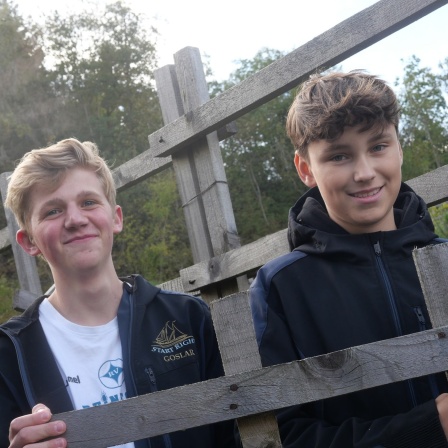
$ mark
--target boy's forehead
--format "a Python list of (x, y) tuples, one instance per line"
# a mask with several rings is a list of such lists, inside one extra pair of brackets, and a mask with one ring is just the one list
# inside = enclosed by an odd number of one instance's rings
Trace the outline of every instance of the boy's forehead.
[[(60, 175), (52, 180), (43, 180), (35, 184), (30, 191), (29, 196), (30, 207), (35, 203), (45, 203), (49, 201), (63, 201), (65, 197), (71, 196), (73, 197), (84, 196), (90, 194), (97, 194), (106, 195), (104, 188), (100, 180), (94, 171), (80, 168), (76, 168)], [(66, 184), (68, 188), (64, 188)]]

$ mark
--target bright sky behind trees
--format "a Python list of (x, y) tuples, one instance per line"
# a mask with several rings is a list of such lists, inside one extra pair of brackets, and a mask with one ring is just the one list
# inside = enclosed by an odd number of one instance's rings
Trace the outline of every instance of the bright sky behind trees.
[[(160, 36), (157, 44), (160, 66), (173, 62), (172, 54), (187, 46), (197, 46), (202, 53), (209, 56), (211, 67), (217, 80), (225, 80), (237, 67), (236, 61), (242, 59), (252, 59), (260, 48), (266, 47), (287, 52), (291, 51), (350, 16), (375, 3), (375, 0), (330, 0), (310, 1), (284, 0), (253, 2), (246, 0), (228, 0), (218, 3), (207, 0), (147, 0), (127, 0), (123, 2), (134, 10), (145, 14), (153, 25), (159, 30)], [(344, 70), (362, 68), (383, 77), (391, 83), (403, 73), (404, 63), (414, 54), (422, 60), (421, 65), (437, 69), (437, 64), (448, 56), (446, 44), (448, 40), (448, 4), (427, 16), (386, 38), (341, 64)], [(48, 14), (53, 10), (73, 12), (92, 2), (80, 0), (65, 3), (58, 0), (15, 0), (23, 16), (31, 15), (37, 21), (42, 13)], [(97, 0), (101, 3), (108, 0)]]

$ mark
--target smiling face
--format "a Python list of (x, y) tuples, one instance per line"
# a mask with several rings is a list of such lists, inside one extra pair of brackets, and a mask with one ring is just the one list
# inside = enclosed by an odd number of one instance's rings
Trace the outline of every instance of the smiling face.
[(296, 153), (295, 164), (300, 178), (309, 188), (317, 185), (326, 205), (330, 218), (350, 233), (357, 234), (392, 230), (396, 229), (393, 210), (393, 205), (397, 197), (401, 183), (402, 151), (394, 125), (390, 124), (383, 129), (374, 128), (361, 132), (361, 126), (346, 127), (341, 136), (333, 140), (320, 140), (309, 143), (307, 160)]
[(17, 241), (27, 253), (33, 256), (42, 254), (48, 262), (55, 277), (59, 274), (74, 275), (78, 272), (85, 271), (93, 271), (105, 267), (110, 268), (112, 264), (111, 253), (114, 235), (122, 230), (122, 212), (119, 206), (112, 207), (109, 203), (99, 180), (93, 171), (81, 168), (75, 168), (68, 171), (60, 184), (56, 189), (40, 186), (34, 187), (30, 194), (30, 205), (29, 234), (23, 229), (17, 232)]

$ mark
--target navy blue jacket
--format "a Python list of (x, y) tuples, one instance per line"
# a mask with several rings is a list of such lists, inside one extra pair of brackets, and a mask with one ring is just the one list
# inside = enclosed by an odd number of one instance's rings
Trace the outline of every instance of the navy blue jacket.
[[(124, 373), (128, 397), (135, 396), (215, 378), (224, 374), (209, 309), (203, 300), (188, 295), (160, 290), (139, 276), (122, 278), (133, 286), (125, 287), (118, 313), (118, 323), (123, 352)], [(38, 306), (45, 297), (41, 297), (21, 315), (0, 326), (0, 448), (8, 447), (8, 433), (10, 422), (16, 417), (30, 413), (33, 406), (38, 403), (45, 403), (54, 414), (74, 409), (38, 318)], [(195, 428), (136, 442), (136, 448), (197, 448), (234, 447), (233, 421)], [(168, 334), (165, 342), (159, 339), (167, 330)], [(170, 346), (169, 335), (174, 341)], [(178, 340), (184, 339), (180, 345)]]
[[(288, 234), (291, 252), (268, 263), (260, 269), (250, 291), (252, 312), (263, 366), (279, 364), (429, 329), (431, 325), (412, 256), (413, 250), (433, 243), (436, 237), (430, 217), (424, 202), (404, 183), (394, 207), (397, 230), (356, 235), (350, 234), (330, 219), (317, 187), (303, 195), (290, 211)], [(284, 447), (345, 448), (351, 447), (424, 448), (448, 447), (437, 413), (434, 398), (448, 389), (444, 374), (440, 374), (383, 386), (287, 409), (277, 414)]]

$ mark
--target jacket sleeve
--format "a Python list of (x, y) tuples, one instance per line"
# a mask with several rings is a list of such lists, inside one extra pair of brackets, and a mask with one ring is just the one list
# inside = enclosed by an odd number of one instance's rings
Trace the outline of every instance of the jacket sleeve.
[(21, 388), (21, 377), (17, 365), (15, 353), (10, 342), (7, 338), (2, 336), (0, 331), (0, 448), (7, 448), (9, 445), (8, 434), (9, 436), (9, 427), (12, 420), (31, 411), (26, 401)]
[[(321, 418), (323, 408), (327, 400), (314, 402), (283, 409), (276, 413), (283, 447), (288, 448), (305, 447), (326, 448), (447, 448), (448, 444), (439, 420), (437, 409), (434, 400), (422, 404), (403, 414), (388, 416), (385, 408), (384, 417), (373, 420), (366, 420), (356, 417), (344, 419), (341, 424), (335, 425)], [(301, 359), (299, 348), (295, 346), (282, 310), (281, 301), (275, 288), (271, 287), (270, 273), (261, 268), (250, 290), (250, 302), (261, 359), (264, 367)]]

